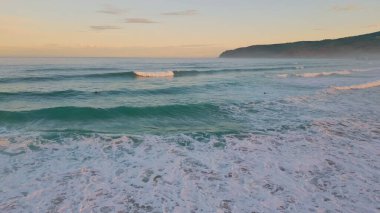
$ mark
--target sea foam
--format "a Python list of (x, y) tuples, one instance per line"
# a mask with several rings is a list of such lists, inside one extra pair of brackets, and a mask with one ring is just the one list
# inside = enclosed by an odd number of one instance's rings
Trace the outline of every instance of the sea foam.
[(136, 76), (141, 77), (172, 77), (174, 76), (174, 72), (172, 71), (154, 72), (146, 72), (136, 71), (134, 72)]
[(345, 71), (327, 72), (320, 72), (306, 73), (288, 74), (278, 74), (277, 77), (282, 78), (292, 77), (310, 78), (322, 77), (326, 76), (343, 75), (350, 75), (351, 73), (351, 71), (349, 71), (343, 70)]
[[(380, 104), (377, 89), (342, 93), (331, 86), (353, 85), (379, 80), (380, 63), (368, 65), (369, 61), (353, 60), (267, 60), (212, 60), (96, 59), (48, 60), (53, 66), (45, 66), (46, 59), (21, 59), (31, 61), (23, 65), (16, 62), (11, 67), (0, 61), (0, 212), (232, 212), (375, 212), (379, 210), (379, 196)], [(164, 70), (173, 70), (175, 79), (138, 79), (133, 70)], [(374, 72), (357, 72), (374, 67)], [(299, 63), (305, 64), (303, 72), (297, 67)], [(347, 74), (348, 70), (354, 75), (347, 77), (338, 77)], [(110, 67), (110, 69), (98, 70), (93, 67)], [(282, 79), (272, 76), (283, 73)], [(24, 71), (44, 68), (48, 70)]]
[(339, 90), (348, 90), (361, 89), (365, 89), (369, 88), (376, 87), (380, 86), (380, 80), (376, 81), (363, 84), (353, 85), (349, 86), (335, 87), (334, 88), (334, 89)]
[[(311, 209), (322, 212), (344, 205), (348, 212), (368, 212), (376, 207), (376, 171), (378, 143), (370, 140), (357, 142), (356, 138), (349, 142), (351, 149), (346, 148), (348, 141), (341, 139), (340, 121), (330, 120), (318, 120), (312, 126), (314, 134), (305, 135), (301, 132), (295, 132), (273, 136), (252, 134), (244, 136), (231, 135), (204, 137), (183, 134), (167, 136), (111, 136), (97, 134), (87, 137), (66, 138), (60, 143), (47, 139), (19, 136), (10, 139), (14, 143), (5, 143), (1, 150), (0, 160), (5, 163), (1, 164), (2, 194), (0, 198), (0, 212), (20, 212), (29, 210), (35, 212), (74, 212), (79, 209), (84, 212), (115, 212), (125, 210), (129, 212), (184, 212), (188, 210), (210, 212), (247, 212), (254, 210), (261, 212), (274, 212), (278, 211), (305, 212)], [(341, 121), (351, 127), (347, 134), (354, 135), (362, 126), (349, 125), (351, 121)], [(216, 145), (222, 141), (226, 144), (224, 149)], [(356, 196), (359, 190), (362, 196)]]
[(352, 73), (349, 71), (337, 71), (335, 72), (325, 72), (309, 73), (295, 74), (296, 78), (297, 77), (312, 78), (325, 76), (338, 75), (348, 75)]

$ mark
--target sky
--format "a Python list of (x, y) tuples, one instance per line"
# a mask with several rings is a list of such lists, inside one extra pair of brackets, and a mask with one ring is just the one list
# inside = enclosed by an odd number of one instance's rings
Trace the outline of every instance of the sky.
[(380, 31), (380, 0), (196, 0), (15, 0), (0, 0), (0, 56), (38, 57), (42, 56), (87, 57), (216, 57), (224, 50), (259, 44), (267, 44), (307, 40), (319, 40), (329, 38), (336, 38)]

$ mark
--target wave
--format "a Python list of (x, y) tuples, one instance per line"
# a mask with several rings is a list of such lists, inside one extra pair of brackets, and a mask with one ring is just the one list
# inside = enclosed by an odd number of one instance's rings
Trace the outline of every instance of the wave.
[[(135, 71), (125, 71), (123, 72), (112, 72), (98, 73), (88, 74), (66, 75), (40, 76), (15, 77), (13, 77), (0, 79), (0, 83), (26, 82), (45, 81), (57, 81), (69, 79), (82, 78), (114, 78), (118, 77), (129, 78), (137, 78)], [(296, 65), (289, 67), (280, 67), (260, 68), (228, 69), (206, 70), (202, 71), (198, 70), (179, 70), (173, 71), (175, 77), (203, 75), (222, 73), (250, 72), (259, 71), (269, 71), (284, 70), (297, 69)]]
[(39, 91), (30, 91), (8, 92), (0, 92), (0, 100), (2, 99), (23, 98), (21, 99), (32, 98), (58, 98), (56, 99), (75, 97), (79, 96), (86, 97), (94, 97), (114, 95), (151, 95), (174, 94), (180, 94), (193, 93), (199, 91), (203, 91), (208, 90), (212, 88), (216, 88), (220, 85), (216, 84), (203, 84), (205, 85), (193, 86), (173, 86), (165, 88), (141, 89), (129, 89), (125, 88), (116, 90), (104, 90), (94, 91), (72, 90), (73, 89), (65, 90), (47, 91), (43, 92)]
[(134, 74), (139, 77), (172, 77), (174, 76), (174, 72), (172, 71), (154, 72), (149, 72), (135, 71)]
[(26, 111), (0, 111), (0, 122), (25, 122), (43, 120), (66, 121), (85, 121), (94, 120), (117, 119), (139, 117), (143, 118), (152, 117), (156, 118), (159, 117), (173, 117), (171, 118), (181, 117), (200, 118), (218, 114), (221, 112), (219, 107), (215, 105), (204, 103), (199, 104), (179, 105), (146, 106), (148, 107), (132, 107), (122, 106), (111, 108), (109, 108), (76, 107), (72, 106), (48, 108)]
[(363, 84), (353, 85), (349, 86), (335, 87), (334, 88), (334, 89), (339, 90), (350, 90), (361, 89), (365, 89), (375, 87), (379, 87), (380, 85), (380, 80), (376, 81)]
[(104, 73), (100, 73), (76, 75), (62, 75), (46, 76), (42, 76), (22, 77), (18, 77), (6, 78), (0, 79), (0, 83), (25, 82), (44, 81), (48, 80), (51, 81), (56, 81), (69, 79), (82, 78), (103, 78), (122, 77), (126, 77), (128, 78), (135, 77), (134, 73), (130, 71), (126, 71), (128, 72), (120, 72)]
[(309, 73), (290, 74), (278, 74), (277, 77), (284, 78), (286, 78), (290, 76), (306, 78), (312, 78), (328, 76), (345, 75), (349, 75), (352, 73), (349, 71), (344, 70), (346, 71), (327, 72)]
[(278, 74), (277, 77), (282, 78), (286, 78), (290, 75), (288, 74)]
[(294, 70), (299, 68), (296, 66), (287, 66), (285, 67), (273, 67), (253, 68), (244, 68), (240, 69), (234, 68), (230, 69), (226, 69), (206, 70), (202, 71), (198, 70), (180, 71), (174, 71), (176, 77), (177, 76), (186, 76), (201, 75), (205, 74), (205, 75), (209, 74), (228, 73), (246, 72), (265, 71), (287, 70)]
[(352, 73), (349, 71), (338, 71), (336, 72), (326, 72), (314, 73), (310, 73), (296, 74), (297, 77), (311, 78), (318, 77), (326, 76), (339, 75), (348, 75)]
[(37, 91), (25, 92), (0, 92), (0, 98), (5, 97), (20, 97), (24, 98), (28, 97), (32, 98), (41, 97), (39, 98), (46, 97), (44, 98), (51, 97), (56, 97), (60, 98), (65, 97), (69, 97), (82, 95), (86, 95), (90, 94), (90, 92), (74, 90), (64, 90), (60, 91), (56, 91), (42, 92)]
[(120, 68), (104, 67), (82, 67), (84, 68), (78, 67), (69, 67), (63, 68), (54, 67), (50, 68), (41, 68), (31, 69), (27, 69), (24, 71), (31, 72), (38, 72), (43, 71), (41, 72), (48, 71), (102, 71), (107, 70), (105, 71), (116, 70), (121, 70)]

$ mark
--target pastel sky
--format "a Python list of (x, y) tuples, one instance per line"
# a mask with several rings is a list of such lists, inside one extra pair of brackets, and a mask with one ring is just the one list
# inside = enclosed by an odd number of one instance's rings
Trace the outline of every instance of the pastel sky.
[(215, 57), (224, 50), (256, 44), (265, 44), (303, 40), (317, 40), (327, 38), (334, 38), (380, 31), (380, 0), (148, 0), (0, 0), (0, 56), (86, 56), (151, 57)]

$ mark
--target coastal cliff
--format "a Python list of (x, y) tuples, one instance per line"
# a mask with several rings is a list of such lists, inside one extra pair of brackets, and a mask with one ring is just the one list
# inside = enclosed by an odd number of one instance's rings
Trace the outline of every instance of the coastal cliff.
[(351, 57), (358, 58), (367, 57), (374, 58), (372, 57), (380, 58), (380, 31), (373, 33), (336, 39), (329, 39), (318, 41), (303, 41), (288, 43), (264, 45), (256, 45), (240, 48), (233, 50), (227, 50), (220, 55), (221, 58), (342, 58)]

